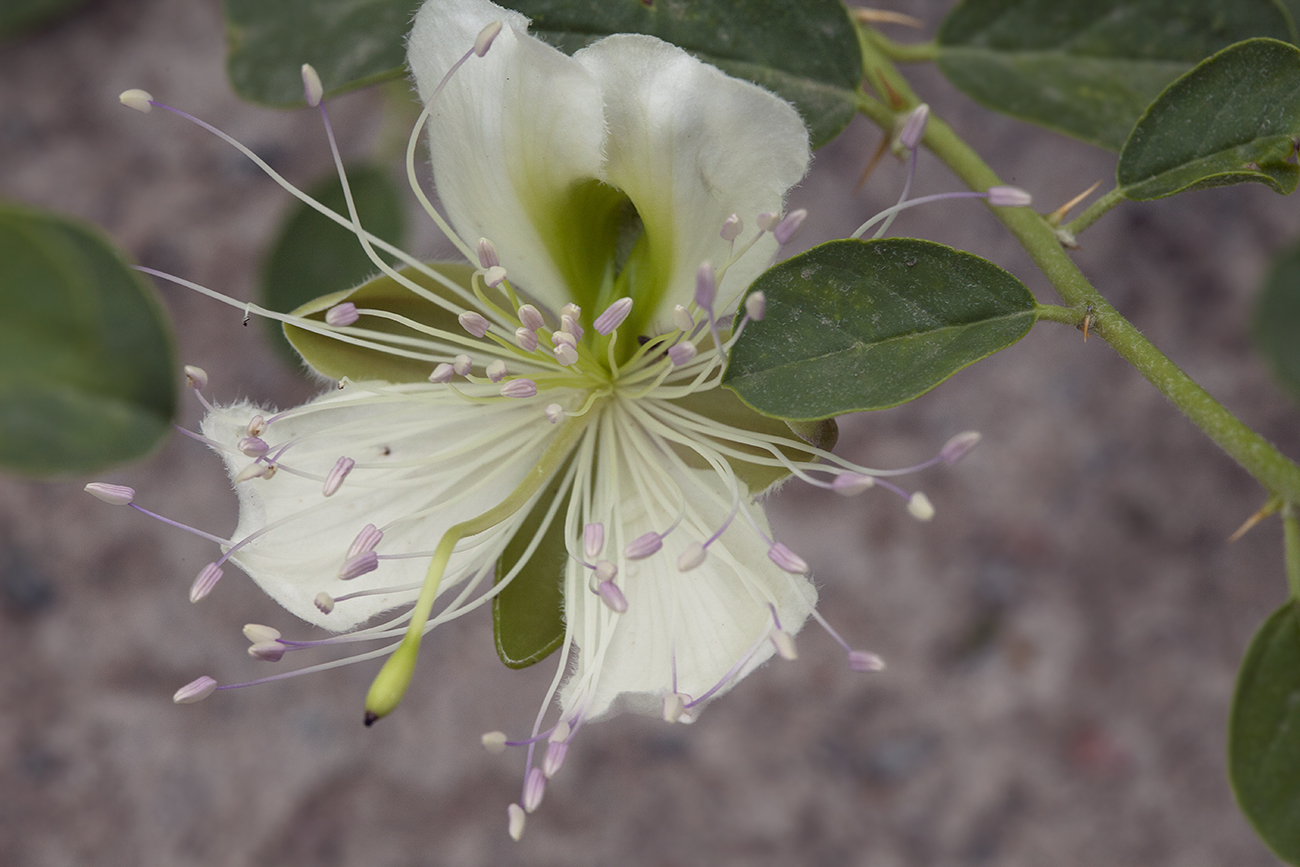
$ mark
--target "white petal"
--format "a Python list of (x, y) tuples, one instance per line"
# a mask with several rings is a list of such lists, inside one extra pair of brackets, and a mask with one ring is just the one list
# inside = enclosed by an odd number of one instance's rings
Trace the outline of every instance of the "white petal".
[[(270, 478), (256, 478), (236, 484), (240, 507), (238, 527), (232, 537), (236, 541), (273, 524), (277, 525), (231, 557), (273, 599), (300, 618), (332, 630), (344, 631), (414, 598), (416, 589), (342, 601), (326, 616), (314, 602), (321, 591), (335, 597), (359, 591), (423, 582), (429, 558), (382, 560), (377, 569), (345, 583), (336, 576), (356, 535), (369, 523), (385, 529), (378, 553), (397, 554), (432, 551), (447, 528), (500, 502), (536, 463), (555, 428), (544, 420), (540, 406), (530, 400), (487, 406), (468, 404), (435, 387), (391, 387), (361, 382), (342, 393), (333, 391), (271, 423), (263, 435), (271, 444), (270, 457), (275, 457), (284, 443), (295, 442), (279, 459), (285, 465)], [(253, 415), (274, 416), (274, 411), (243, 404), (219, 409), (203, 421), (203, 434), (230, 447), (222, 455), (232, 479), (252, 461), (234, 448)], [(507, 523), (453, 556), (441, 590), (454, 585), (496, 560), (511, 528)], [(340, 489), (326, 499), (321, 482), (340, 455), (358, 462)], [(375, 399), (364, 392), (368, 386), (388, 389), (397, 399)], [(298, 477), (291, 470), (309, 473), (313, 478)]]

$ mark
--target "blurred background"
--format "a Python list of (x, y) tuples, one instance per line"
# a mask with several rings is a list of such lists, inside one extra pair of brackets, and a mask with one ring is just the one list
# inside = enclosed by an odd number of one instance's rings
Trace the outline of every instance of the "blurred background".
[[(840, 453), (882, 468), (924, 460), (959, 430), (981, 430), (985, 441), (962, 463), (913, 478), (939, 509), (933, 523), (919, 524), (884, 493), (846, 500), (791, 483), (770, 501), (772, 520), (786, 542), (812, 563), (826, 617), (855, 645), (882, 654), (890, 667), (872, 676), (847, 671), (841, 651), (815, 629), (801, 634), (797, 662), (768, 664), (688, 727), (629, 717), (585, 728), (518, 845), (507, 838), (505, 806), (519, 797), (522, 755), (489, 756), (477, 746), (480, 732), (527, 728), (554, 667), (511, 673), (496, 660), (487, 616), (455, 624), (429, 638), (415, 682), (400, 711), (368, 731), (360, 720), (373, 663), (176, 707), (171, 692), (202, 673), (237, 681), (269, 670), (247, 656), (240, 626), (251, 621), (305, 633), (236, 570), (199, 606), (188, 603), (188, 587), (213, 546), (86, 497), (82, 479), (53, 483), (0, 479), (0, 862), (13, 865), (673, 865), (1220, 865), (1275, 865), (1233, 805), (1224, 770), (1225, 723), (1235, 669), (1255, 628), (1285, 597), (1279, 526), (1268, 521), (1233, 546), (1225, 540), (1265, 499), (1261, 490), (1101, 341), (1047, 322), (1016, 345), (901, 408), (841, 420)], [(98, 224), (138, 262), (250, 299), (262, 256), (290, 199), (227, 146), (171, 116), (126, 111), (117, 93), (138, 86), (231, 132), (293, 181), (308, 186), (331, 168), (317, 115), (266, 110), (237, 101), (224, 78), (221, 8), (217, 1), (93, 0), (66, 21), (0, 45), (0, 198), (70, 213)], [(1256, 288), (1275, 253), (1300, 234), (1296, 203), (1254, 185), (1120, 206), (1084, 236), (1075, 260), (1113, 303), (1194, 378), (1289, 455), (1300, 456), (1300, 416), (1250, 347), (1249, 319)], [(908, 70), (924, 98), (1045, 211), (1099, 180), (1113, 184), (1114, 156), (980, 109), (927, 69)], [(161, 287), (184, 361), (207, 369), (214, 398), (294, 405), (316, 389), (234, 311), (172, 287)], [(887, 159), (858, 194), (853, 185), (880, 137), (859, 121), (823, 151), (793, 202), (812, 214), (794, 248), (841, 236), (899, 195), (903, 167)], [(235, 498), (216, 457), (178, 436), (148, 460), (102, 478), (137, 488), (142, 505), (222, 535), (235, 526)], [(961, 201), (906, 212), (892, 230), (982, 253), (1023, 278), (1045, 303), (1052, 290), (981, 204)], [(371, 90), (334, 100), (331, 113), (346, 156), (366, 155), (386, 131), (381, 94)], [(956, 188), (943, 167), (922, 155), (916, 195)], [(879, 2), (937, 24), (949, 2)], [(414, 251), (437, 255), (433, 232), (422, 224)], [(180, 422), (194, 428), (200, 409), (187, 398)]]

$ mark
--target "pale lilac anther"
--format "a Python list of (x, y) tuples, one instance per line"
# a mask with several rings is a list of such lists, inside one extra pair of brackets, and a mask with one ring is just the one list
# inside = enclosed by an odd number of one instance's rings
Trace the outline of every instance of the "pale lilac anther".
[(189, 599), (193, 603), (197, 603), (209, 595), (223, 576), (223, 570), (214, 562), (206, 565), (197, 576), (191, 586)]
[(531, 331), (535, 331), (544, 327), (545, 322), (543, 317), (536, 307), (530, 304), (524, 304), (519, 307), (518, 312), (519, 319), (523, 327)]
[(112, 505), (127, 505), (133, 502), (136, 493), (132, 487), (96, 482), (85, 485), (84, 490), (99, 500)]
[(244, 636), (253, 644), (275, 641), (281, 637), (281, 632), (275, 628), (260, 624), (250, 623), (244, 626), (242, 631)]
[(931, 502), (925, 494), (921, 492), (915, 492), (909, 499), (907, 508), (909, 513), (918, 520), (923, 521), (929, 521), (935, 516), (935, 509)]
[(831, 483), (831, 490), (843, 496), (853, 496), (861, 493), (875, 486), (875, 481), (873, 477), (856, 473), (840, 473)]
[(646, 558), (656, 553), (662, 548), (663, 538), (659, 533), (651, 531), (639, 536), (626, 546), (624, 552), (629, 559), (637, 560)]
[(187, 386), (193, 389), (201, 390), (207, 387), (209, 380), (208, 374), (201, 368), (187, 364), (183, 369), (186, 380)]
[(577, 343), (577, 338), (570, 332), (561, 330), (552, 332), (552, 342), (557, 348), (561, 344), (565, 344), (571, 347), (576, 347)]
[(1032, 204), (1032, 196), (1025, 190), (1011, 186), (994, 186), (987, 190), (989, 204), (998, 207), (1026, 207)]
[(681, 305), (675, 305), (672, 314), (672, 319), (674, 326), (685, 334), (689, 334), (695, 328), (695, 323), (687, 308)]
[(476, 37), (473, 48), (473, 53), (480, 58), (486, 54), (495, 39), (502, 29), (503, 25), (503, 21), (495, 21), (485, 26)]
[(335, 327), (343, 327), (352, 325), (360, 318), (355, 304), (351, 302), (343, 302), (330, 308), (326, 313), (325, 320), (328, 325)]
[(250, 420), (247, 427), (247, 433), (251, 436), (259, 436), (266, 431), (267, 423), (263, 416), (259, 415), (255, 415)]
[(940, 458), (945, 464), (950, 465), (954, 464), (960, 460), (974, 448), (981, 441), (981, 434), (975, 431), (967, 431), (954, 436), (945, 444), (940, 453)]
[(624, 322), (632, 309), (633, 303), (631, 297), (623, 297), (613, 302), (594, 322), (593, 326), (600, 335), (608, 335)]
[(479, 238), (477, 245), (477, 253), (480, 265), (484, 269), (489, 269), (500, 265), (500, 261), (495, 247), (489, 239), (485, 238)]
[(482, 338), (488, 331), (490, 324), (486, 318), (476, 311), (467, 311), (462, 313), (458, 316), (458, 320), (463, 329), (476, 338)]
[(455, 373), (453, 365), (449, 363), (443, 362), (436, 365), (428, 378), (428, 382), (436, 384), (444, 384), (451, 381)]
[(335, 607), (335, 599), (329, 594), (322, 591), (315, 596), (313, 601), (316, 608), (323, 614), (327, 615), (332, 613)]
[(286, 649), (285, 645), (277, 641), (270, 641), (268, 642), (261, 642), (251, 645), (248, 649), (248, 654), (252, 657), (263, 661), (274, 662), (280, 661), (284, 654)]
[(469, 355), (462, 354), (455, 357), (452, 362), (453, 373), (462, 376), (468, 376), (472, 371), (472, 360)]
[(768, 550), (768, 556), (778, 567), (790, 573), (799, 575), (806, 574), (809, 570), (808, 564), (781, 542), (774, 542)]
[(515, 803), (510, 803), (507, 808), (508, 820), (508, 833), (512, 840), (516, 842), (520, 841), (524, 832), (526, 823), (526, 814), (520, 805)]
[(240, 452), (247, 456), (256, 458), (265, 455), (269, 450), (269, 444), (264, 440), (259, 437), (251, 436), (240, 438), (236, 446)]
[(545, 417), (551, 424), (555, 424), (562, 420), (564, 416), (564, 409), (559, 403), (552, 403), (547, 406), (544, 411)]
[(567, 343), (560, 342), (555, 345), (554, 354), (558, 363), (562, 366), (568, 367), (576, 363), (579, 359), (579, 355), (575, 347)]
[(485, 750), (491, 754), (498, 755), (503, 754), (506, 748), (508, 739), (505, 733), (499, 730), (484, 733), (480, 739), (481, 743)]
[(545, 752), (542, 764), (542, 772), (547, 779), (551, 778), (561, 769), (568, 750), (568, 743), (560, 741), (549, 743)]
[(377, 553), (372, 550), (363, 552), (347, 559), (339, 571), (338, 576), (340, 580), (349, 581), (377, 569), (379, 562)]
[(721, 238), (726, 241), (731, 242), (735, 241), (739, 236), (743, 230), (743, 222), (739, 215), (733, 213), (723, 222), (720, 234)]
[(774, 211), (766, 211), (759, 214), (756, 219), (757, 225), (761, 230), (769, 232), (774, 230), (780, 222), (781, 218), (781, 213)]
[(601, 559), (596, 562), (594, 570), (594, 576), (598, 581), (603, 582), (610, 581), (616, 577), (618, 573), (617, 566), (611, 561), (607, 559)]
[(487, 365), (485, 372), (490, 381), (494, 383), (500, 382), (507, 374), (507, 367), (505, 361), (500, 359), (496, 359)]
[(628, 604), (625, 596), (619, 587), (610, 579), (599, 583), (596, 590), (597, 594), (608, 608), (615, 613), (620, 614), (626, 612)]
[(540, 804), (544, 795), (546, 779), (541, 768), (533, 767), (529, 771), (526, 777), (522, 802), (523, 809), (529, 813), (534, 812)]
[(373, 524), (366, 524), (353, 541), (346, 555), (347, 560), (360, 554), (374, 550), (383, 538), (384, 534)]
[(508, 381), (500, 388), (500, 394), (505, 397), (512, 398), (529, 398), (534, 397), (537, 393), (537, 386), (534, 380), (523, 378)]
[(668, 354), (671, 361), (674, 366), (681, 366), (689, 362), (695, 358), (697, 354), (696, 346), (690, 342), (682, 342), (676, 344), (669, 348)]
[(584, 334), (584, 330), (580, 324), (576, 315), (564, 314), (561, 319), (561, 331), (568, 334), (572, 335), (576, 340), (580, 340)]
[(922, 103), (915, 108), (908, 116), (899, 134), (899, 143), (908, 150), (916, 150), (924, 136), (930, 112), (929, 105)]
[(783, 245), (789, 243), (799, 231), (807, 217), (807, 211), (803, 209), (797, 209), (786, 216), (773, 230), (773, 235), (778, 244)]
[(693, 300), (699, 309), (711, 312), (716, 292), (716, 276), (713, 268), (709, 262), (703, 262), (697, 270), (695, 289)]
[(883, 670), (885, 666), (883, 659), (876, 654), (864, 651), (852, 650), (848, 652), (848, 666), (852, 671), (863, 672), (875, 672)]
[(536, 350), (539, 342), (535, 333), (524, 326), (519, 326), (515, 332), (515, 341), (517, 345), (526, 352), (532, 352)]
[(778, 655), (783, 659), (789, 661), (794, 661), (797, 657), (797, 652), (793, 637), (783, 630), (773, 627), (769, 635), (769, 639), (772, 643)]
[(323, 495), (327, 497), (331, 496), (338, 491), (344, 481), (355, 465), (355, 460), (347, 457), (340, 457), (327, 475), (323, 488)]
[(490, 287), (495, 288), (505, 281), (508, 275), (504, 267), (498, 265), (489, 268), (485, 271), (483, 279), (486, 285)]
[(217, 681), (206, 675), (200, 677), (180, 688), (173, 696), (173, 702), (177, 704), (189, 704), (198, 702), (210, 696), (216, 690)]
[(318, 107), (323, 99), (323, 88), (321, 80), (317, 72), (311, 64), (304, 63), (301, 67), (301, 75), (304, 87), (304, 94), (305, 100), (310, 107)]
[(596, 559), (603, 549), (605, 538), (605, 528), (603, 523), (594, 522), (585, 524), (584, 531), (584, 553), (588, 559)]
[(745, 301), (745, 308), (746, 314), (752, 321), (760, 321), (765, 317), (766, 303), (765, 294), (761, 291), (755, 291), (748, 296)]
[(674, 692), (665, 695), (663, 699), (662, 712), (662, 716), (665, 722), (674, 723), (678, 722), (684, 714), (687, 701), (687, 697), (680, 693)]
[(691, 571), (703, 564), (707, 556), (707, 550), (702, 543), (696, 542), (687, 546), (679, 556), (677, 563), (679, 571), (684, 572)]

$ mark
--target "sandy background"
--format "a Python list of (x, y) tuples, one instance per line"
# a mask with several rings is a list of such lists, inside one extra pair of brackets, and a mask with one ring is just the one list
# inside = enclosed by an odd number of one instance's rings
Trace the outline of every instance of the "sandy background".
[[(772, 503), (773, 522), (814, 567), (825, 613), (855, 643), (888, 659), (882, 675), (851, 674), (831, 642), (807, 631), (796, 663), (768, 665), (688, 728), (631, 717), (586, 728), (519, 845), (505, 836), (505, 805), (518, 797), (521, 755), (489, 756), (476, 747), (480, 731), (525, 728), (552, 668), (513, 674), (496, 662), (486, 617), (454, 626), (429, 639), (416, 682), (401, 711), (370, 731), (358, 719), (371, 665), (174, 707), (171, 692), (202, 672), (230, 681), (267, 671), (244, 654), (242, 623), (293, 624), (235, 571), (201, 606), (187, 602), (189, 580), (212, 556), (211, 546), (92, 500), (71, 483), (0, 482), (0, 864), (25, 865), (636, 865), (1235, 865), (1275, 864), (1234, 808), (1224, 774), (1224, 727), (1235, 667), (1254, 628), (1284, 597), (1279, 528), (1270, 523), (1230, 548), (1223, 541), (1264, 500), (1260, 489), (1098, 340), (1046, 323), (1012, 349), (963, 373), (910, 406), (843, 421), (842, 452), (876, 467), (914, 462), (964, 428), (982, 430), (986, 441), (964, 464), (917, 479), (939, 509), (933, 524), (919, 525), (883, 494), (847, 501), (791, 485)], [(101, 0), (57, 28), (0, 46), (0, 196), (94, 220), (139, 261), (248, 298), (261, 251), (289, 200), (226, 147), (171, 117), (133, 114), (116, 104), (120, 90), (140, 86), (225, 128), (304, 185), (330, 168), (315, 116), (267, 111), (237, 102), (224, 81), (221, 19), (216, 1)], [(1292, 455), (1300, 455), (1300, 416), (1253, 354), (1247, 337), (1250, 302), (1270, 256), (1300, 232), (1295, 202), (1251, 186), (1120, 208), (1087, 234), (1077, 260), (1114, 303), (1207, 388)], [(985, 113), (933, 75), (920, 75), (922, 93), (1003, 172), (1049, 209), (1113, 170), (1113, 156)], [(208, 369), (214, 396), (295, 404), (312, 390), (227, 309), (167, 288), (183, 360)], [(234, 498), (214, 456), (179, 438), (149, 460), (106, 477), (138, 488), (144, 505), (223, 534), (234, 525)], [(813, 211), (800, 244), (842, 235), (897, 195), (902, 169), (886, 164), (860, 196), (851, 187), (878, 134), (862, 123), (822, 152), (796, 202)], [(981, 206), (968, 203), (908, 213), (894, 230), (975, 250), (1014, 270), (1047, 302), (1052, 292)], [(382, 126), (373, 94), (338, 99), (332, 112), (347, 154), (365, 154)], [(934, 160), (924, 159), (919, 193), (955, 186)], [(883, 3), (937, 20), (947, 3)], [(198, 407), (186, 401), (182, 422), (194, 426)]]

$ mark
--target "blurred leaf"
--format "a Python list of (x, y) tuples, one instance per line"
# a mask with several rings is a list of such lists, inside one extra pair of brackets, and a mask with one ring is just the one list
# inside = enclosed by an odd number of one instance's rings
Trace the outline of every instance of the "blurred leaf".
[(1169, 83), (1212, 53), (1241, 40), (1259, 35), (1289, 40), (1296, 35), (1286, 12), (1275, 0), (965, 0), (954, 7), (938, 30), (939, 69), (959, 88), (986, 107), (1119, 151), (1138, 117)]
[[(354, 287), (379, 271), (367, 255), (354, 234), (301, 202), (296, 200), (264, 262), (260, 291), (264, 306), (279, 312), (288, 312), (320, 296)], [(361, 224), (371, 233), (394, 245), (401, 246), (404, 227), (401, 199), (387, 172), (370, 164), (348, 168), (348, 176)], [(307, 191), (322, 204), (346, 216), (348, 212), (341, 184), (335, 174)], [(289, 357), (294, 355), (282, 336), (279, 323), (268, 320), (276, 345)]]
[(1116, 177), (1125, 196), (1133, 200), (1151, 200), (1183, 191), (1250, 181), (1262, 182), (1280, 194), (1294, 191), (1300, 172), (1291, 158), (1300, 129), (1300, 48), (1271, 39), (1254, 39), (1231, 46), (1200, 64), (1168, 88), (1140, 119), (1120, 155)]
[(932, 242), (906, 238), (865, 241), (844, 240), (827, 243), (772, 267), (751, 286), (766, 295), (766, 318), (748, 324), (733, 349), (723, 382), (758, 412), (782, 418), (817, 419), (854, 411), (891, 407), (923, 394), (962, 368), (1019, 340), (1035, 322), (1036, 303), (1022, 282), (985, 259)]
[(1278, 257), (1271, 273), (1262, 288), (1256, 307), (1253, 326), (1254, 337), (1258, 348), (1271, 365), (1278, 378), (1300, 399), (1300, 245), (1296, 245)]
[(1261, 837), (1279, 858), (1291, 864), (1300, 864), (1300, 606), (1292, 600), (1273, 613), (1254, 636), (1238, 675), (1229, 723), (1229, 777), (1239, 805)]
[(0, 38), (18, 35), (51, 23), (74, 12), (86, 4), (87, 0), (5, 0), (0, 5)]
[(45, 475), (83, 474), (144, 456), (167, 434), (175, 409), (175, 356), (168, 320), (152, 289), (95, 229), (70, 219), (14, 206), (0, 205), (0, 356), (0, 466), (25, 473)]
[[(331, 379), (378, 380), (393, 382), (424, 382), (437, 362), (423, 351), (384, 344), (383, 350), (341, 341), (317, 332), (286, 324), (283, 332), (293, 347), (313, 370)], [(455, 315), (411, 291), (388, 276), (378, 276), (357, 287), (321, 297), (294, 310), (294, 314), (324, 323), (326, 310), (339, 303), (349, 300), (362, 310), (375, 309), (398, 315), (420, 324), (456, 333), (462, 330)], [(413, 337), (421, 336), (409, 327), (388, 319), (367, 316), (363, 313), (355, 328)], [(429, 267), (460, 285), (468, 287), (473, 270), (469, 265), (455, 263), (430, 263)], [(431, 278), (410, 267), (404, 267), (399, 273), (436, 295), (446, 297), (447, 291)]]

